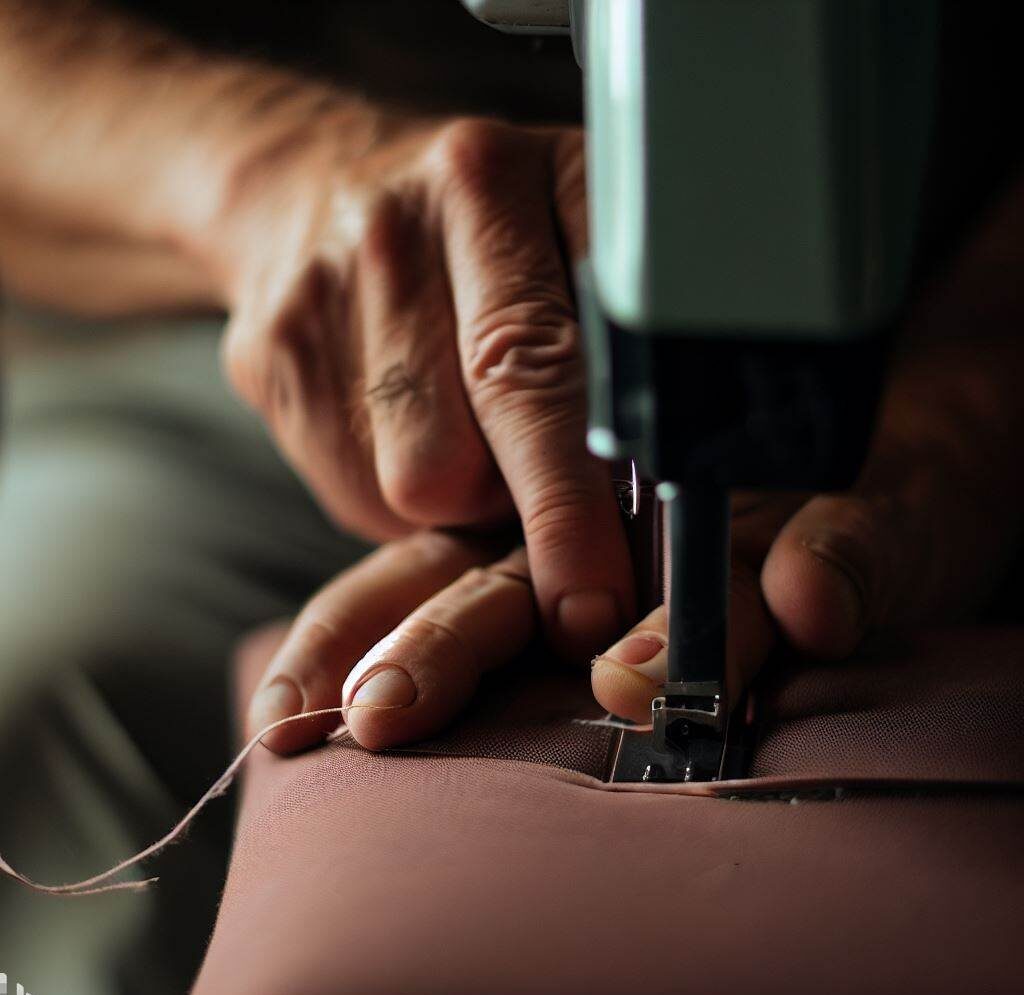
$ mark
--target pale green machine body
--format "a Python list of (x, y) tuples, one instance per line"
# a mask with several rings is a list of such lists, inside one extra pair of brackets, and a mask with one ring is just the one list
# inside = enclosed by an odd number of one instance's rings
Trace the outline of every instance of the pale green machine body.
[(859, 461), (870, 418), (855, 411), (861, 393), (871, 402), (874, 387), (848, 382), (864, 367), (859, 344), (879, 341), (901, 312), (909, 282), (932, 121), (938, 21), (936, 0), (462, 0), (477, 17), (507, 32), (570, 32), (584, 74), (591, 250), (580, 288), (590, 359), (591, 449), (604, 457), (636, 456), (647, 471), (682, 488), (672, 510), (673, 563), (669, 682), (654, 709), (655, 734), (625, 777), (709, 778), (725, 776), (729, 710), (723, 682), (729, 486), (824, 487), (843, 481)]
[(584, 73), (593, 265), (598, 298), (617, 324), (641, 333), (706, 327), (728, 335), (845, 336), (879, 326), (902, 302), (911, 255), (930, 122), (936, 16), (934, 3), (878, 0), (588, 0), (576, 3), (538, 0), (466, 0), (478, 17), (506, 31), (572, 32)]

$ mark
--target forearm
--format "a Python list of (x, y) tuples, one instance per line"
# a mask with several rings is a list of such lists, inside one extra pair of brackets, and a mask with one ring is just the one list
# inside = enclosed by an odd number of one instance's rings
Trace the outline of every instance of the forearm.
[[(310, 143), (327, 127), (346, 135), (355, 154), (373, 138), (380, 116), (360, 101), (312, 81), (262, 65), (198, 52), (177, 38), (85, 0), (0, 0), (0, 183), (0, 276), (16, 292), (68, 306), (69, 287), (81, 283), (88, 311), (152, 305), (157, 307), (223, 305), (224, 279), (206, 236), (229, 208), (234, 189), (263, 157), (284, 154)], [(102, 283), (105, 266), (114, 279)]]

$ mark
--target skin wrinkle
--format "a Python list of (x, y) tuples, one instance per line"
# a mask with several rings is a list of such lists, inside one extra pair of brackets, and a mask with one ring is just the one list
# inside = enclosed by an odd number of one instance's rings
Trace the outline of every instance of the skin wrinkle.
[(522, 179), (525, 167), (537, 168), (535, 154), (524, 155), (521, 143), (510, 142), (508, 129), (504, 125), (482, 117), (469, 117), (442, 126), (435, 146), (432, 164), (445, 179), (444, 184), (450, 193), (472, 205), (494, 200), (502, 204), (502, 178), (509, 175)]
[(404, 400), (408, 409), (425, 403), (426, 397), (423, 380), (414, 378), (406, 365), (399, 361), (389, 366), (383, 373), (379, 382), (365, 392), (365, 396), (371, 403), (381, 405), (390, 410), (394, 409), (399, 402)]
[(485, 386), (510, 392), (527, 387), (534, 388), (561, 385), (568, 378), (575, 378), (582, 365), (578, 351), (578, 336), (571, 316), (564, 313), (564, 303), (534, 302), (526, 303), (521, 300), (516, 304), (486, 316), (474, 331), (468, 356), (465, 362), (467, 380), (472, 388)]

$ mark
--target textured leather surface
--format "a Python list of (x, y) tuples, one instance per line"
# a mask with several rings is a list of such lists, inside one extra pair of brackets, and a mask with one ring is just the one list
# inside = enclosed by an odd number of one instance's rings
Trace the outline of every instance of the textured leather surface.
[[(764, 710), (776, 716), (755, 763), (772, 776), (753, 782), (774, 789), (767, 797), (734, 799), (692, 796), (669, 787), (620, 789), (572, 769), (500, 758), (369, 754), (340, 742), (287, 761), (259, 751), (250, 769), (225, 900), (195, 995), (326, 995), (392, 993), (688, 992), (1009, 992), (1021, 990), (1017, 936), (1024, 892), (1019, 856), (1024, 820), (1020, 753), (1023, 632), (943, 634), (843, 668), (805, 669), (778, 677), (763, 692)], [(898, 792), (798, 791), (809, 773), (827, 787), (832, 769), (876, 776), (911, 770), (923, 778)], [(538, 739), (537, 722), (531, 732), (489, 730), (490, 742)], [(948, 780), (974, 781), (973, 791), (951, 788)], [(581, 741), (593, 736), (593, 727), (574, 726)], [(474, 747), (464, 723), (460, 751)], [(887, 730), (890, 717), (904, 725), (903, 734)], [(506, 723), (519, 707), (506, 700)]]

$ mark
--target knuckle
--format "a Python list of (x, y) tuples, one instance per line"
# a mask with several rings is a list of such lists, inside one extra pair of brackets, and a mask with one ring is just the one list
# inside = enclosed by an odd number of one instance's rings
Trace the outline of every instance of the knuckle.
[(532, 582), (529, 569), (529, 563), (525, 545), (516, 548), (501, 560), (490, 567), (491, 571), (507, 579), (521, 583), (532, 590)]
[(412, 524), (426, 526), (453, 524), (445, 521), (446, 496), (444, 492), (446, 485), (432, 467), (413, 463), (403, 463), (380, 474), (380, 486), (383, 498), (390, 509), (402, 519)]
[(301, 410), (305, 388), (305, 372), (316, 363), (315, 346), (304, 322), (293, 318), (283, 318), (274, 322), (268, 330), (266, 359), (256, 388), (259, 392), (259, 408), (278, 432), (290, 423), (289, 415)]
[(437, 139), (437, 148), (442, 174), (453, 183), (471, 190), (487, 190), (492, 186), (496, 175), (508, 164), (513, 148), (514, 129), (498, 121), (480, 117), (467, 117), (454, 120), (442, 128)]
[(464, 573), (456, 583), (455, 587), (461, 595), (470, 595), (489, 592), (496, 587), (507, 585), (510, 581), (529, 585), (529, 576), (524, 554), (520, 556), (507, 557), (500, 561), (484, 565), (473, 566)]
[(530, 300), (496, 308), (479, 321), (471, 336), (464, 364), (464, 375), (469, 392), (484, 395), (499, 395), (531, 388), (583, 389), (583, 366), (577, 329), (563, 302), (552, 292), (533, 291)]
[(303, 353), (321, 337), (320, 333), (328, 321), (327, 297), (333, 278), (332, 265), (328, 260), (316, 258), (309, 261), (295, 277), (286, 302), (266, 325), (265, 336), (270, 350), (285, 349), (293, 353)]
[(329, 261), (317, 259), (309, 262), (290, 283), (291, 287), (283, 304), (234, 319), (222, 343), (221, 362), (226, 378), (244, 400), (264, 413), (271, 413), (291, 400), (296, 378), (300, 385), (324, 358), (328, 313), (327, 296), (333, 278)]
[(499, 589), (507, 588), (511, 585), (517, 585), (527, 594), (530, 590), (528, 570), (517, 562), (507, 559), (485, 565), (476, 565), (466, 570), (450, 588), (452, 600), (463, 606), (473, 603), (476, 598), (485, 598)]
[(465, 571), (452, 587), (459, 596), (471, 595), (486, 591), (494, 586), (499, 579), (498, 575), (489, 567), (483, 566), (474, 566)]
[(312, 322), (300, 313), (290, 312), (278, 316), (269, 323), (265, 331), (266, 352), (271, 364), (282, 353), (291, 356), (303, 356), (314, 344), (314, 338), (311, 326)]
[(414, 525), (436, 527), (474, 524), (478, 520), (482, 502), (493, 487), (495, 475), (488, 457), (481, 445), (458, 450), (448, 449), (442, 453), (432, 453), (430, 459), (418, 459), (412, 456), (399, 462), (391, 462), (379, 472), (380, 489), (386, 503), (399, 517)]
[(446, 533), (425, 529), (413, 533), (385, 547), (388, 554), (398, 556), (398, 561), (419, 570), (428, 571), (447, 562), (452, 558), (461, 555), (459, 540), (455, 537)]

